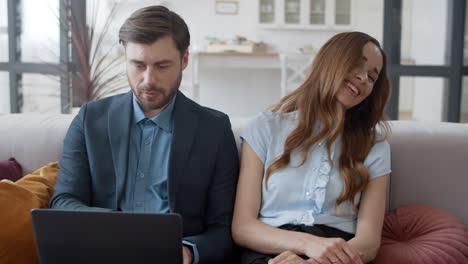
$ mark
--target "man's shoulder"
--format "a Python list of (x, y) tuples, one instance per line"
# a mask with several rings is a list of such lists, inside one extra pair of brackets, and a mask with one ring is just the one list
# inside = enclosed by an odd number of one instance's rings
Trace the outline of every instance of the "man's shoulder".
[(202, 128), (206, 129), (212, 132), (217, 131), (223, 131), (228, 127), (230, 127), (230, 123), (228, 115), (218, 110), (217, 110), (207, 107), (199, 105), (198, 116), (199, 124), (200, 124)]
[(198, 115), (199, 119), (203, 121), (214, 122), (218, 121), (223, 123), (228, 119), (228, 115), (218, 110), (209, 107), (203, 106), (192, 100), (188, 98), (184, 98), (187, 100), (186, 103), (190, 104), (190, 105), (194, 112)]
[(227, 114), (224, 113), (218, 110), (203, 106), (199, 105), (200, 106), (200, 110), (199, 110), (201, 115), (206, 118), (211, 119), (222, 121), (223, 121), (228, 118)]
[(101, 110), (109, 107), (115, 102), (116, 102), (127, 99), (131, 97), (131, 95), (127, 92), (128, 93), (124, 93), (111, 96), (103, 98), (93, 101), (86, 103), (88, 109), (97, 109)]

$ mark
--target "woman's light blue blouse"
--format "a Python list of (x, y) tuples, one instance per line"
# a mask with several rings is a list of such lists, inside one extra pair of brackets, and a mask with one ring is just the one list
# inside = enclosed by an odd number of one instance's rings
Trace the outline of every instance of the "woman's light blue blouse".
[[(334, 166), (330, 162), (327, 154), (325, 141), (320, 142), (309, 150), (309, 156), (303, 165), (299, 167), (303, 157), (301, 151), (295, 150), (291, 153), (291, 162), (287, 167), (274, 171), (268, 179), (268, 189), (265, 185), (265, 176), (262, 182), (262, 202), (258, 219), (265, 223), (276, 227), (286, 224), (302, 224), (306, 225), (323, 224), (351, 233), (356, 233), (356, 216), (349, 202), (342, 202), (340, 215), (335, 208), (335, 202), (342, 190), (343, 184), (338, 167), (341, 148), (341, 140), (339, 137), (331, 146), (331, 156)], [(264, 171), (284, 152), (284, 144), (288, 136), (298, 126), (298, 111), (289, 113), (282, 113), (264, 112), (252, 119), (242, 132), (241, 136), (252, 148), (264, 165)], [(370, 180), (390, 173), (390, 146), (386, 140), (375, 144), (370, 151), (364, 162), (370, 174)], [(357, 193), (354, 201), (359, 204), (361, 193)]]

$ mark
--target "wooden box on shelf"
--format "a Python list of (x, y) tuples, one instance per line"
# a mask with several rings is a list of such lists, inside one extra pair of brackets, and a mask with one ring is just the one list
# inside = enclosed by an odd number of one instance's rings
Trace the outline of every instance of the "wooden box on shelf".
[(246, 44), (211, 44), (207, 45), (206, 50), (206, 52), (235, 52), (246, 53), (261, 52), (265, 52), (266, 50), (266, 46), (265, 44), (253, 43), (248, 43)]

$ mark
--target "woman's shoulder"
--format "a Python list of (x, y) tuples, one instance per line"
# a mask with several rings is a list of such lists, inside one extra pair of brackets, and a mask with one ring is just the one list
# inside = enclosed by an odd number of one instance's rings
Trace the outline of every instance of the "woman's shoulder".
[(283, 113), (270, 111), (265, 111), (258, 114), (251, 119), (250, 123), (260, 123), (266, 125), (273, 126), (284, 125), (287, 123), (297, 122), (298, 118), (298, 112), (296, 111), (287, 113)]
[(376, 135), (376, 139), (369, 152), (366, 158), (365, 163), (367, 163), (371, 162), (376, 159), (389, 159), (391, 152), (390, 145), (388, 141), (384, 136), (380, 135)]
[(251, 119), (249, 121), (245, 127), (243, 132), (248, 133), (260, 134), (266, 137), (270, 137), (274, 135), (279, 135), (287, 132), (297, 126), (297, 112), (281, 113), (269, 111), (265, 111), (258, 114)]
[(379, 137), (381, 138), (377, 138), (377, 139), (374, 143), (371, 149), (372, 150), (376, 149), (379, 150), (383, 150), (390, 149), (390, 145), (388, 141), (385, 137)]
[(391, 151), (389, 142), (381, 134), (380, 137), (381, 138), (377, 137), (375, 142), (364, 161), (364, 165), (368, 168), (370, 177), (371, 179), (391, 173)]

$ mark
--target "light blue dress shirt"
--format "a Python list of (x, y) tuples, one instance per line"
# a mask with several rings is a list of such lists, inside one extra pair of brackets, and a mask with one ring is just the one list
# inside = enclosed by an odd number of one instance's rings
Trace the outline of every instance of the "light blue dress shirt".
[(133, 98), (133, 117), (130, 134), (128, 170), (124, 195), (121, 205), (122, 211), (165, 213), (169, 212), (167, 185), (169, 160), (171, 151), (172, 133), (172, 127), (173, 121), (172, 114), (174, 106), (175, 97), (167, 108), (151, 119), (146, 116), (140, 107), (134, 95)]
[[(173, 111), (176, 97), (175, 95), (168, 107), (153, 118), (148, 118), (142, 110), (133, 94), (133, 118), (130, 130), (129, 155), (127, 176), (124, 194), (121, 203), (121, 211), (136, 212), (163, 213), (169, 213), (167, 180), (169, 171), (169, 164), (173, 131)], [(194, 258), (193, 263), (198, 264), (198, 251), (195, 244), (187, 241), (183, 241), (184, 244), (192, 247)]]
[[(301, 151), (295, 149), (291, 154), (291, 163), (286, 167), (275, 171), (270, 175), (267, 187), (263, 176), (262, 185), (262, 202), (259, 214), (259, 220), (272, 226), (278, 227), (285, 224), (306, 225), (322, 224), (339, 229), (346, 232), (356, 233), (356, 216), (348, 200), (340, 205), (341, 213), (336, 212), (335, 203), (342, 190), (343, 184), (338, 167), (341, 148), (341, 136), (331, 146), (331, 157), (334, 167), (327, 156), (326, 141), (322, 141), (310, 149), (308, 158), (303, 165), (299, 167), (303, 157)], [(298, 125), (299, 112), (295, 111), (290, 113), (284, 113), (264, 112), (256, 116), (244, 129), (241, 136), (252, 148), (264, 165), (265, 171), (284, 151), (284, 144), (288, 136)], [(382, 141), (374, 144), (364, 162), (370, 174), (370, 180), (390, 173), (390, 148), (387, 141)], [(359, 204), (361, 193), (355, 195), (355, 204)], [(316, 126), (313, 133), (318, 133), (321, 126)]]

